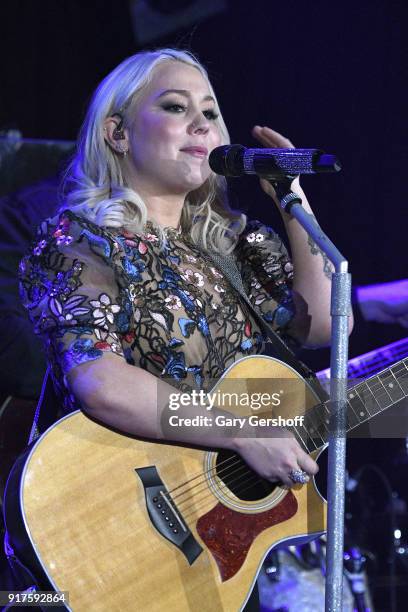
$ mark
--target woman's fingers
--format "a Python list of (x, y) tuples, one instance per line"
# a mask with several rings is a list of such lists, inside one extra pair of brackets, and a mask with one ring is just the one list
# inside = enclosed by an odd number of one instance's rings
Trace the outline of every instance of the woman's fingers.
[(252, 133), (253, 137), (259, 141), (265, 146), (272, 148), (275, 146), (275, 142), (270, 135), (268, 135), (263, 128), (259, 126), (255, 126), (252, 131)]
[(259, 126), (255, 125), (252, 130), (252, 134), (257, 140), (261, 141), (264, 146), (268, 146), (271, 148), (295, 148), (291, 141), (273, 129), (266, 126)]
[(289, 487), (297, 483), (304, 470), (310, 477), (318, 472), (318, 465), (304, 452), (292, 433), (284, 428), (275, 428), (274, 437), (241, 438), (237, 438), (235, 448), (239, 453), (247, 464), (262, 477), (274, 482), (278, 479)]
[(298, 456), (297, 459), (298, 466), (303, 470), (309, 475), (316, 475), (319, 470), (317, 463), (308, 455), (302, 451)]

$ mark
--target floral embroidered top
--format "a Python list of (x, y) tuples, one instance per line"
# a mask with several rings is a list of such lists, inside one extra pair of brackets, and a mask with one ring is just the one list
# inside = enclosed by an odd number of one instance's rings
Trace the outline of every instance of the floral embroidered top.
[[(161, 245), (154, 227), (149, 221), (141, 234), (133, 234), (125, 230), (101, 228), (67, 210), (59, 216), (42, 222), (30, 251), (20, 264), (20, 284), (22, 301), (28, 311), (36, 333), (43, 336), (55, 386), (66, 413), (78, 407), (66, 383), (65, 374), (72, 368), (109, 352), (166, 380), (181, 390), (202, 389), (209, 390), (226, 369), (243, 356), (263, 352), (264, 339), (258, 326), (243, 300), (204, 251), (198, 249), (180, 230), (168, 229), (166, 246)], [(294, 312), (290, 286), (292, 266), (282, 241), (272, 229), (257, 222), (250, 222), (240, 237), (234, 252), (241, 267), (244, 287), (250, 300), (262, 315), (279, 333), (284, 334)]]

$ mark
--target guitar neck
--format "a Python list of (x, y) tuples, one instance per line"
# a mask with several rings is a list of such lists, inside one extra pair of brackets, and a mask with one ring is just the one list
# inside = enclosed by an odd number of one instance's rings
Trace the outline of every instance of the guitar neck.
[[(366, 380), (355, 385), (347, 393), (345, 432), (348, 432), (380, 413), (386, 410), (404, 398), (408, 397), (408, 357), (398, 362)], [(329, 426), (330, 414), (329, 401), (317, 405), (307, 411), (302, 426), (296, 428), (297, 437), (302, 440), (309, 452), (319, 449), (329, 441)]]

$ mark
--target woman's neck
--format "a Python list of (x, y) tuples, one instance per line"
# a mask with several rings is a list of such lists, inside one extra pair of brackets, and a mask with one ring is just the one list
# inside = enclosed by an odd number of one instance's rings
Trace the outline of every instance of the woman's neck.
[(176, 197), (172, 198), (159, 196), (157, 197), (144, 199), (147, 208), (148, 218), (154, 221), (154, 222), (162, 227), (169, 227), (178, 228), (180, 224), (182, 210), (184, 203), (184, 198)]

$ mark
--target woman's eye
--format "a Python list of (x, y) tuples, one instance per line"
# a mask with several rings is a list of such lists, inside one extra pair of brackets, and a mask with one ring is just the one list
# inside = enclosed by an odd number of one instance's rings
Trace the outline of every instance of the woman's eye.
[[(177, 103), (171, 103), (163, 106), (163, 109), (168, 112), (179, 114), (187, 111), (187, 107), (181, 104)], [(209, 109), (203, 111), (203, 115), (209, 120), (213, 121), (217, 119), (219, 115), (213, 110)]]
[(164, 106), (163, 105), (164, 110), (171, 112), (177, 113), (184, 112), (186, 109), (186, 107), (180, 104), (169, 104)]
[(204, 116), (209, 120), (211, 120), (213, 121), (217, 119), (219, 115), (212, 110), (205, 110), (207, 111), (203, 111)]

